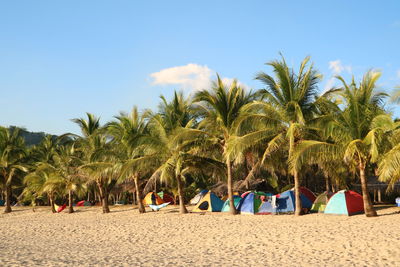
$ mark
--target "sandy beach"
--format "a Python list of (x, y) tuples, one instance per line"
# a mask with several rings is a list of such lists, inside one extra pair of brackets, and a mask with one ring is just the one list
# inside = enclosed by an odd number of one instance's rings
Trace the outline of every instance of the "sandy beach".
[(400, 208), (392, 207), (380, 209), (378, 218), (366, 218), (363, 214), (350, 217), (313, 214), (296, 218), (291, 215), (269, 215), (257, 216), (245, 215), (231, 216), (227, 214), (217, 213), (178, 215), (176, 207), (170, 207), (159, 212), (151, 212), (141, 215), (130, 206), (113, 207), (111, 214), (102, 214), (99, 207), (80, 207), (75, 214), (51, 214), (46, 207), (37, 208), (35, 213), (30, 208), (24, 207), (15, 208), (13, 213), (0, 215), (2, 230), (0, 234), (1, 266), (91, 266), (95, 265), (108, 266), (253, 266), (309, 266), (313, 265), (334, 266), (399, 266), (400, 258)]

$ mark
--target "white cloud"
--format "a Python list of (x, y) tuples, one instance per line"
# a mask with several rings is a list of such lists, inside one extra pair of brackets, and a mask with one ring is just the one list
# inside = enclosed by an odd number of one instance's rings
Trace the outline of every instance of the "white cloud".
[[(216, 72), (206, 66), (190, 63), (190, 64), (168, 68), (150, 74), (150, 77), (153, 78), (152, 85), (176, 85), (185, 90), (199, 90), (206, 89), (210, 88), (212, 80), (216, 79), (215, 74)], [(226, 84), (229, 84), (234, 80), (226, 77), (222, 77), (223, 82)], [(237, 83), (245, 88), (249, 88), (248, 86), (239, 82)]]
[(329, 68), (331, 71), (331, 77), (327, 82), (324, 88), (324, 92), (332, 88), (336, 80), (334, 76), (339, 75), (344, 71), (350, 74), (351, 74), (352, 70), (352, 67), (349, 65), (343, 65), (340, 59), (332, 61), (329, 62)]
[(206, 66), (199, 65), (190, 63), (184, 66), (178, 66), (164, 69), (158, 72), (149, 75), (154, 79), (152, 84), (157, 85), (178, 85), (185, 89), (199, 90), (204, 89), (209, 87), (211, 79), (210, 78), (213, 73), (213, 71)]
[(343, 65), (340, 60), (336, 60), (334, 61), (330, 61), (329, 64), (329, 68), (332, 72), (332, 74), (337, 75), (343, 72), (344, 71), (348, 71), (346, 72), (351, 73), (352, 69), (350, 65)]

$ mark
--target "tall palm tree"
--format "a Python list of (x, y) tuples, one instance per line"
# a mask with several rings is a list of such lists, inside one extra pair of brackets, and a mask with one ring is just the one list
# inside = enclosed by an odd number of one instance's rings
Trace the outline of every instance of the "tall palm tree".
[(217, 80), (213, 85), (212, 90), (203, 90), (195, 94), (194, 98), (194, 102), (197, 102), (200, 115), (203, 119), (198, 127), (204, 130), (213, 136), (214, 139), (219, 140), (220, 147), (225, 159), (228, 192), (228, 196), (230, 203), (230, 212), (233, 214), (237, 214), (233, 198), (233, 188), (232, 165), (233, 160), (227, 152), (228, 142), (237, 129), (236, 124), (242, 108), (247, 104), (256, 99), (256, 94), (254, 94), (250, 91), (246, 92), (243, 88), (239, 86), (235, 79), (229, 86), (225, 85), (219, 76), (217, 74)]
[[(122, 156), (122, 161), (122, 165), (131, 159), (139, 157), (143, 155), (143, 151), (139, 147), (141, 138), (143, 138), (147, 132), (147, 125), (144, 117), (139, 114), (137, 107), (134, 107), (130, 114), (121, 113), (120, 115), (115, 118), (119, 121), (110, 122), (106, 125), (109, 134), (113, 137), (113, 145), (118, 146), (123, 155)], [(133, 179), (135, 185), (136, 197), (138, 204), (139, 213), (145, 213), (145, 208), (142, 201), (142, 195), (139, 184), (141, 172), (134, 169), (129, 170), (123, 166), (122, 167), (125, 171), (122, 176), (123, 180)]]
[(27, 167), (24, 162), (24, 158), (26, 155), (26, 151), (24, 141), (22, 137), (20, 136), (20, 132), (18, 128), (7, 129), (0, 126), (0, 176), (1, 182), (4, 186), (6, 195), (6, 206), (4, 212), (7, 213), (12, 212), (11, 205), (12, 187), (14, 180), (19, 172), (27, 172)]
[(334, 160), (343, 159), (350, 169), (356, 170), (360, 179), (364, 205), (364, 210), (367, 217), (378, 216), (372, 205), (367, 186), (367, 172), (372, 163), (377, 163), (385, 148), (383, 141), (386, 139), (387, 129), (393, 129), (393, 123), (389, 115), (386, 114), (383, 108), (383, 100), (387, 95), (384, 93), (377, 92), (376, 83), (380, 76), (380, 73), (370, 71), (365, 74), (361, 82), (358, 85), (353, 79), (348, 85), (342, 77), (336, 77), (342, 82), (343, 86), (339, 90), (335, 90), (331, 93), (341, 98), (344, 108), (341, 112), (334, 114), (329, 120), (321, 122), (321, 128), (329, 138), (329, 142), (310, 140), (303, 141), (297, 148), (292, 164), (295, 168), (307, 162), (311, 164), (318, 164), (322, 161), (326, 162)]
[[(308, 126), (310, 120), (314, 118), (315, 110), (315, 100), (318, 88), (317, 85), (320, 80), (321, 76), (314, 68), (312, 64), (309, 64), (310, 58), (306, 57), (301, 63), (297, 73), (287, 65), (283, 55), (281, 60), (275, 60), (266, 64), (272, 68), (274, 76), (261, 72), (256, 75), (256, 79), (261, 81), (267, 87), (262, 91), (264, 97), (263, 101), (256, 101), (247, 105), (244, 109), (240, 121), (252, 124), (253, 130), (246, 134), (232, 140), (230, 147), (230, 151), (243, 151), (251, 146), (260, 145), (264, 147), (264, 153), (262, 159), (262, 164), (275, 153), (279, 150), (288, 151), (287, 159), (291, 158), (298, 142), (310, 133)], [(295, 215), (301, 215), (302, 211), (300, 197), (300, 177), (299, 170), (295, 169), (289, 169), (290, 173), (294, 179), (295, 199), (296, 204)]]

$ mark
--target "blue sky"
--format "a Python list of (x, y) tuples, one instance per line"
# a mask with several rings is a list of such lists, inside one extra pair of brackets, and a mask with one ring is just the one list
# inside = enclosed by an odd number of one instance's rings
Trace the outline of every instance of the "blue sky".
[(359, 79), (366, 70), (373, 68), (383, 71), (380, 84), (383, 89), (390, 90), (400, 83), (400, 1), (395, 1), (171, 1), (25, 1), (0, 1), (0, 125), (12, 125), (23, 126), (32, 131), (44, 131), (55, 134), (79, 131), (69, 119), (85, 116), (86, 111), (100, 116), (103, 124), (121, 111), (128, 111), (136, 104), (140, 109), (157, 107), (160, 93), (169, 98), (175, 89), (184, 89), (189, 93), (203, 86), (217, 72), (226, 79), (237, 78), (242, 83), (254, 89), (262, 88), (261, 84), (253, 79), (257, 71), (270, 71), (263, 63), (279, 57), (279, 52), (283, 53), (290, 64), (297, 65), (305, 56), (310, 55), (317, 68), (325, 77), (320, 85), (321, 90), (333, 83), (332, 75), (337, 73), (349, 78), (351, 73)]

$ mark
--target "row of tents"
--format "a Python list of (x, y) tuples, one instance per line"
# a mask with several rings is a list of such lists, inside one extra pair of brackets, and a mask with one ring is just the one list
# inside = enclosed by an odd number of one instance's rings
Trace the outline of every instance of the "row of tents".
[[(354, 191), (346, 190), (339, 191), (334, 194), (330, 192), (325, 192), (316, 197), (312, 191), (304, 187), (300, 187), (300, 197), (302, 204), (302, 208), (308, 211), (330, 214), (352, 215), (364, 212), (362, 196)], [(294, 190), (290, 189), (280, 194), (274, 195), (262, 192), (247, 192), (241, 195), (237, 193), (234, 196), (234, 204), (237, 210), (242, 214), (268, 214), (291, 213), (295, 211), (295, 197)], [(229, 199), (224, 201), (212, 192), (207, 190), (203, 190), (190, 201), (190, 204), (195, 205), (192, 212), (228, 212), (230, 209)]]

